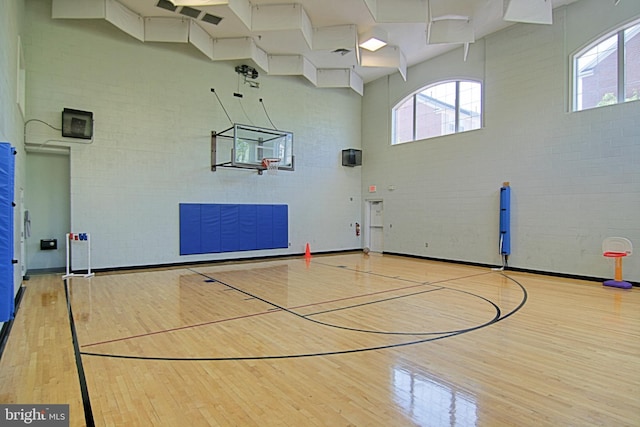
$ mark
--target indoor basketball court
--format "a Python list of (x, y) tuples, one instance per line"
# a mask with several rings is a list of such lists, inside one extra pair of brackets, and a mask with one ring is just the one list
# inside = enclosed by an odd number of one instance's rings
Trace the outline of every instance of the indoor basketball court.
[(0, 0), (0, 387), (0, 426), (249, 427), (475, 427), (640, 426), (640, 258), (634, 251), (640, 241), (640, 0)]
[[(601, 284), (396, 256), (358, 253), (189, 266), (180, 268), (103, 273), (90, 278), (74, 277), (61, 282), (59, 276), (34, 277), (13, 333), (26, 339), (10, 341), (2, 361), (3, 370), (2, 393), (71, 402), (72, 425), (175, 425), (188, 420), (190, 425), (498, 425), (515, 418), (522, 426), (538, 423), (542, 415), (552, 424), (615, 422), (631, 426), (638, 412), (628, 403), (637, 378), (623, 367), (633, 365), (640, 308), (638, 295), (612, 289), (603, 296)], [(40, 357), (43, 372), (34, 372), (22, 361)], [(42, 375), (51, 376), (53, 381), (42, 383)], [(609, 407), (605, 415), (596, 408)]]

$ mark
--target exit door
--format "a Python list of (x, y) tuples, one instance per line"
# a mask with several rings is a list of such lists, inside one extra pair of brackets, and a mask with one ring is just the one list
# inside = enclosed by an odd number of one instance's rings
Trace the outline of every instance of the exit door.
[(368, 238), (367, 240), (370, 251), (375, 252), (383, 252), (384, 246), (384, 231), (383, 208), (383, 200), (373, 200), (368, 202), (368, 213), (367, 217), (369, 220), (367, 230)]

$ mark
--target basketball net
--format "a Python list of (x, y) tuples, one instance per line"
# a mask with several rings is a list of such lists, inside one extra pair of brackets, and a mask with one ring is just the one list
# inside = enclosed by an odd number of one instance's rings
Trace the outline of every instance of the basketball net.
[(262, 161), (262, 165), (266, 170), (268, 175), (277, 175), (280, 159), (278, 158), (264, 158)]

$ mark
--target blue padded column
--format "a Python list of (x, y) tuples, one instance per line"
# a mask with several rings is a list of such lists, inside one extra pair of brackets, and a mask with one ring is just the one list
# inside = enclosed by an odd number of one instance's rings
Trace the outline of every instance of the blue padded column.
[(504, 183), (500, 190), (500, 251), (501, 255), (510, 255), (510, 193), (511, 191), (508, 183)]
[(13, 249), (14, 245), (14, 231), (13, 227), (14, 217), (14, 193), (15, 149), (8, 143), (0, 143), (0, 321), (5, 322), (11, 320), (14, 315), (14, 253)]

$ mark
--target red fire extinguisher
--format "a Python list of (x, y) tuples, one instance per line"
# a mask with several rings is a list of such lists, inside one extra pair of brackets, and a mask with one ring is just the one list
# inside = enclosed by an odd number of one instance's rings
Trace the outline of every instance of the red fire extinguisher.
[(355, 225), (355, 230), (356, 236), (360, 236), (360, 225), (361, 224), (357, 223)]

